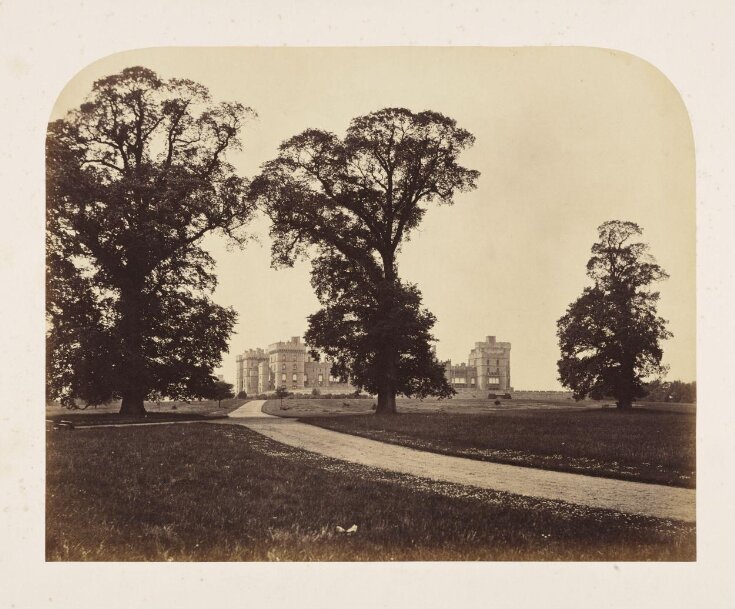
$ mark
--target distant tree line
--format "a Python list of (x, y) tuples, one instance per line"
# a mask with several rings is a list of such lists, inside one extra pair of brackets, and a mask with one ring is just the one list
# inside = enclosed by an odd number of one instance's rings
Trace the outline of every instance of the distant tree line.
[(647, 394), (643, 399), (648, 401), (663, 402), (690, 403), (696, 402), (696, 382), (668, 381), (662, 381), (656, 380), (646, 385)]

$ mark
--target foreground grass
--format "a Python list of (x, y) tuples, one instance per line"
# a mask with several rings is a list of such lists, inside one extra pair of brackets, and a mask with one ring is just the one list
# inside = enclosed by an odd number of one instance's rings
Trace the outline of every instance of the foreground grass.
[(695, 488), (695, 414), (638, 409), (627, 412), (611, 410), (528, 410), (498, 411), (480, 414), (406, 413), (393, 416), (304, 417), (304, 422), (335, 430), (382, 441), (440, 453), (496, 462), (691, 488)]
[[(47, 560), (302, 560), (695, 560), (695, 531), (692, 525), (532, 499), (394, 474), (330, 459), (279, 444), (244, 428), (226, 425), (192, 424), (151, 427), (108, 428), (71, 432), (49, 432), (47, 458)], [(337, 524), (345, 528), (357, 524), (358, 532), (350, 536), (336, 532)]]

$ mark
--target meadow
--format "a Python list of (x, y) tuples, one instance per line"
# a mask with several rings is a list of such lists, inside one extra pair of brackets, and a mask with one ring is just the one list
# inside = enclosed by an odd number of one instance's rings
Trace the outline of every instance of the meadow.
[(642, 403), (626, 413), (609, 405), (589, 400), (580, 402), (524, 399), (502, 400), (499, 405), (488, 399), (455, 398), (448, 400), (415, 400), (402, 398), (398, 400), (398, 416), (372, 416), (372, 400), (302, 399), (268, 400), (263, 409), (273, 415), (298, 418), (304, 422), (341, 432), (433, 452), (501, 463), (691, 488), (696, 486), (696, 455), (695, 446), (696, 412), (694, 405), (684, 404)]
[[(649, 560), (682, 561), (695, 560), (695, 529), (693, 525), (510, 495), (421, 479), (337, 461), (279, 444), (239, 426), (198, 422), (193, 424), (47, 431), (46, 560), (54, 561), (271, 561), (480, 560)], [(354, 525), (358, 528), (353, 534), (339, 532)]]
[(696, 487), (695, 415), (684, 412), (676, 412), (640, 407), (628, 412), (621, 412), (615, 409), (556, 409), (534, 408), (477, 413), (405, 411), (395, 416), (303, 416), (302, 421), (333, 430), (428, 451), (488, 461), (560, 471), (692, 488)]
[(46, 423), (56, 423), (63, 420), (70, 421), (74, 424), (80, 426), (107, 424), (137, 424), (158, 422), (203, 420), (220, 417), (224, 417), (230, 412), (243, 404), (245, 400), (234, 398), (220, 401), (214, 400), (192, 401), (175, 401), (145, 402), (146, 413), (143, 417), (124, 415), (119, 414), (120, 404), (118, 400), (96, 407), (91, 406), (85, 409), (67, 409), (55, 403), (46, 404)]

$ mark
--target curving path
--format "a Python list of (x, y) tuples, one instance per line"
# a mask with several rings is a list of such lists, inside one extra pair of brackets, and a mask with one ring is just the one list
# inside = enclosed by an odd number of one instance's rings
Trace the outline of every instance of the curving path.
[(695, 490), (652, 484), (611, 479), (486, 462), (432, 453), (390, 444), (333, 431), (302, 423), (296, 420), (272, 416), (262, 412), (265, 401), (259, 400), (249, 402), (229, 414), (229, 419), (221, 419), (212, 423), (241, 425), (281, 443), (334, 458), (391, 471), (443, 481), (538, 498), (548, 499), (627, 513), (695, 522)]

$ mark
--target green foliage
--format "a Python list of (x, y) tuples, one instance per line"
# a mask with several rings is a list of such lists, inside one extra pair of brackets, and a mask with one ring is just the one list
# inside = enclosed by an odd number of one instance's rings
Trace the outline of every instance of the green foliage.
[(452, 204), (455, 193), (473, 189), (479, 173), (458, 165), (459, 154), (474, 143), (474, 137), (449, 118), (433, 111), (415, 113), (403, 108), (388, 108), (353, 119), (344, 138), (311, 128), (281, 144), (278, 157), (264, 165), (262, 173), (253, 181), (251, 193), (272, 219), (273, 259), (275, 265), (291, 265), (298, 256), (312, 254), (312, 281), (323, 308), (309, 318), (308, 342), (335, 360), (334, 375), (349, 377), (356, 386), (378, 394), (378, 411), (395, 411), (395, 394), (448, 396), (453, 392), (440, 371), (441, 366), (431, 352), (433, 316), (421, 308), (421, 297), (417, 288), (399, 281), (396, 258), (404, 241), (418, 227), (430, 203)]
[(666, 369), (661, 364), (663, 352), (659, 342), (672, 336), (666, 329), (667, 322), (657, 315), (658, 292), (651, 291), (650, 284), (668, 277), (649, 253), (647, 244), (631, 241), (642, 233), (642, 229), (632, 222), (610, 221), (598, 227), (599, 241), (592, 246), (592, 256), (587, 265), (587, 274), (594, 282), (593, 286), (585, 288), (581, 296), (570, 304), (565, 314), (557, 323), (557, 334), (560, 342), (561, 358), (558, 362), (559, 378), (563, 385), (573, 390), (575, 399), (581, 399), (589, 395), (596, 398), (611, 394), (617, 399), (619, 408), (629, 408), (634, 400), (645, 395), (645, 378), (662, 375)]
[(236, 397), (239, 399), (245, 399), (248, 397), (246, 392), (244, 391), (240, 391), (237, 395)]
[(245, 184), (225, 158), (226, 150), (240, 147), (238, 132), (250, 111), (239, 104), (213, 104), (205, 87), (184, 79), (163, 80), (147, 68), (135, 67), (96, 81), (84, 105), (49, 126), (47, 141), (47, 379), (48, 395), (69, 404), (77, 398), (95, 404), (122, 397), (122, 410), (144, 412), (143, 400), (161, 394), (176, 399), (202, 397), (212, 390), (211, 372), (220, 362), (236, 318), (234, 310), (216, 305), (209, 296), (216, 285), (212, 258), (199, 245), (204, 235), (218, 230), (239, 244), (245, 239), (239, 231), (253, 211), (244, 201)]

